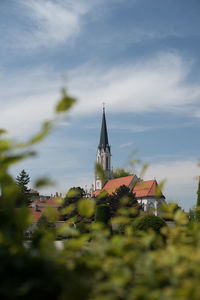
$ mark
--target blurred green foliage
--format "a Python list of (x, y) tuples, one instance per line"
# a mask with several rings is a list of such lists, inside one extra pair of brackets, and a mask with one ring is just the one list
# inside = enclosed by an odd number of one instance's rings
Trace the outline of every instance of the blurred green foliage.
[(157, 216), (153, 215), (146, 215), (138, 217), (134, 223), (134, 229), (136, 230), (149, 231), (147, 230), (151, 229), (157, 232), (158, 233), (160, 233), (160, 229), (165, 226), (166, 226), (166, 222), (161, 218)]
[[(27, 142), (18, 144), (4, 137), (4, 130), (0, 130), (0, 185), (1, 189), (0, 210), (0, 299), (27, 299), (92, 300), (127, 300), (131, 299), (146, 300), (153, 300), (157, 299), (168, 300), (176, 299), (185, 300), (200, 300), (200, 224), (196, 222), (189, 222), (186, 214), (180, 209), (175, 210), (173, 205), (165, 205), (163, 214), (176, 223), (175, 227), (164, 226), (160, 230), (164, 239), (156, 231), (148, 230), (135, 232), (133, 224), (136, 220), (132, 216), (134, 212), (134, 206), (128, 205), (127, 198), (121, 200), (122, 206), (117, 207), (117, 212), (110, 222), (115, 227), (123, 226), (123, 234), (117, 231), (111, 232), (111, 228), (97, 222), (87, 222), (87, 229), (81, 230), (75, 226), (76, 220), (76, 215), (68, 219), (58, 228), (51, 228), (48, 224), (58, 219), (58, 215), (50, 209), (46, 211), (43, 223), (34, 233), (31, 241), (25, 241), (24, 233), (32, 223), (32, 216), (27, 206), (16, 209), (15, 204), (18, 194), (18, 190), (15, 181), (9, 173), (9, 167), (32, 154), (31, 146), (43, 138), (50, 130), (53, 121), (41, 127), (41, 131)], [(94, 213), (95, 203), (88, 199), (78, 199), (78, 209), (74, 202), (63, 208), (57, 214), (68, 211), (70, 213), (77, 209), (82, 216), (86, 218)], [(58, 113), (69, 109), (75, 101), (65, 93), (57, 107)], [(59, 235), (67, 238), (62, 241), (55, 241)]]
[(110, 208), (108, 205), (102, 204), (101, 205), (97, 205), (96, 207), (95, 216), (95, 221), (97, 222), (101, 222), (105, 224), (109, 224), (108, 223), (111, 217), (111, 213)]

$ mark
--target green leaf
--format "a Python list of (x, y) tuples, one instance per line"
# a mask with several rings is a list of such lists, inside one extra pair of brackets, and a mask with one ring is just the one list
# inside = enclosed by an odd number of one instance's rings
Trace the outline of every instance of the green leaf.
[(2, 160), (2, 165), (6, 166), (7, 167), (16, 163), (17, 163), (22, 160), (26, 158), (31, 156), (35, 156), (36, 153), (32, 151), (31, 152), (27, 152), (17, 155), (10, 156), (6, 157)]
[(62, 91), (62, 97), (60, 101), (58, 103), (56, 107), (56, 112), (58, 113), (62, 113), (67, 111), (72, 108), (73, 105), (75, 104), (76, 100), (75, 98), (69, 96), (64, 88)]
[(71, 214), (75, 209), (76, 208), (74, 204), (71, 204), (65, 207), (60, 210), (61, 214), (64, 214), (62, 215), (67, 214)]
[(46, 207), (44, 211), (44, 214), (47, 218), (49, 222), (54, 222), (58, 221), (58, 214), (57, 210), (53, 207)]
[(42, 140), (50, 131), (52, 127), (52, 123), (48, 121), (49, 122), (45, 122), (43, 123), (41, 131), (32, 138), (31, 138), (29, 143), (27, 143), (31, 145), (36, 143)]
[(11, 140), (2, 139), (1, 141), (0, 139), (0, 149), (1, 153), (2, 151), (6, 151), (12, 148), (12, 144)]
[(93, 200), (89, 199), (81, 199), (80, 201), (79, 199), (78, 206), (78, 211), (80, 214), (81, 215), (88, 218), (92, 216), (94, 212), (94, 209), (95, 205)]
[(38, 179), (35, 183), (34, 186), (35, 188), (39, 188), (45, 186), (53, 186), (54, 184), (54, 182), (48, 178), (40, 178), (42, 179)]
[(3, 129), (0, 129), (0, 135), (8, 133), (7, 132), (7, 131)]
[(161, 181), (156, 188), (156, 198), (160, 198), (162, 194), (162, 191), (166, 182), (166, 179), (165, 179)]
[(102, 167), (100, 163), (96, 163), (95, 166), (95, 173), (98, 178), (100, 178), (100, 180), (105, 181), (106, 180), (106, 176), (105, 172)]
[(143, 164), (140, 174), (141, 179), (144, 175), (149, 166), (149, 163), (144, 163), (144, 166)]

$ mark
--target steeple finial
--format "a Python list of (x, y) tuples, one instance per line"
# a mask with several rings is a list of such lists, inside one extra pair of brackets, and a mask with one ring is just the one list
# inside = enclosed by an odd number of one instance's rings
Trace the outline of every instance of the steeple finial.
[(106, 104), (104, 101), (102, 104), (103, 108), (103, 112), (105, 112), (105, 108)]

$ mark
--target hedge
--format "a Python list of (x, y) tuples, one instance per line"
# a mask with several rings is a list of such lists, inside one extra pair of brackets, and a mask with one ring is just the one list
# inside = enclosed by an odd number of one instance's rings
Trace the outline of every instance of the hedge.
[(165, 226), (166, 226), (166, 222), (161, 218), (157, 216), (153, 215), (144, 215), (146, 216), (141, 216), (137, 218), (136, 219), (133, 226), (134, 226), (134, 229), (137, 230), (146, 231), (150, 229), (150, 228), (159, 233), (161, 228)]

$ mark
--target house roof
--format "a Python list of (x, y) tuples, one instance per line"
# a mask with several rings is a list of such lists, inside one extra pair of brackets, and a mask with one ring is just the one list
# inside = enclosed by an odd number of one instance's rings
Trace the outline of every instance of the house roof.
[(43, 201), (41, 201), (38, 199), (34, 201), (30, 204), (30, 207), (35, 207), (33, 206), (38, 205), (40, 207), (44, 207), (48, 206), (57, 208), (61, 206), (60, 205), (57, 201), (57, 198), (56, 197), (52, 197)]
[[(157, 193), (157, 187), (158, 185), (156, 180), (147, 180), (149, 181), (145, 181), (137, 182), (133, 189), (133, 193), (134, 193), (136, 198), (152, 197), (156, 197)], [(164, 197), (164, 196), (161, 191), (160, 197)]]
[[(38, 221), (43, 214), (46, 207), (52, 207), (56, 209), (60, 207), (60, 205), (57, 201), (57, 197), (51, 197), (51, 198), (44, 200), (46, 201), (41, 201), (38, 199), (34, 201), (29, 205), (29, 209), (31, 210), (33, 217), (33, 222), (38, 222)], [(36, 206), (38, 207), (36, 211)]]
[(38, 221), (42, 215), (43, 214), (43, 210), (38, 210), (37, 212), (34, 208), (30, 208), (31, 211), (33, 216), (33, 222), (38, 222)]
[[(133, 194), (134, 192), (136, 198), (153, 197), (155, 198), (157, 195), (157, 187), (158, 185), (156, 180), (147, 180), (149, 181), (144, 181), (136, 182), (135, 186), (133, 188)], [(116, 179), (112, 179), (108, 181), (107, 181), (102, 190), (97, 190), (94, 192), (94, 196), (98, 196), (101, 192), (105, 190), (109, 194), (111, 194), (115, 192), (120, 186), (124, 185), (130, 188), (132, 187), (131, 185), (135, 176), (136, 175), (129, 175), (131, 176), (121, 177)], [(161, 191), (160, 198), (165, 198)]]
[(131, 183), (132, 183), (135, 176), (136, 175), (129, 175), (131, 176), (119, 177), (121, 178), (112, 179), (106, 182), (106, 183), (101, 191), (97, 191), (95, 192), (99, 192), (98, 194), (102, 191), (105, 190), (110, 194), (114, 193), (120, 186), (124, 185), (130, 187)]

